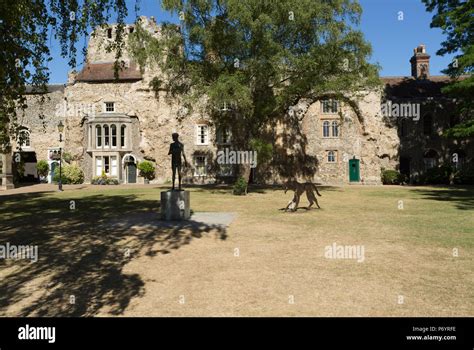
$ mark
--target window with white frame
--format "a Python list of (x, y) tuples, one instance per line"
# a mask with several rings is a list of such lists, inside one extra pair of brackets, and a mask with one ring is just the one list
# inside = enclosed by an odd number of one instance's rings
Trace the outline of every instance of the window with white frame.
[(334, 114), (338, 113), (339, 109), (339, 104), (337, 100), (323, 100), (322, 102), (321, 100), (322, 112), (322, 113), (327, 114)]
[(104, 125), (103, 127), (104, 131), (104, 147), (108, 148), (109, 146), (110, 148), (110, 130), (108, 125)]
[(101, 148), (102, 146), (102, 127), (100, 125), (96, 125), (95, 129), (96, 143), (96, 148)]
[(94, 159), (96, 159), (96, 176), (101, 176), (103, 171), (107, 176), (117, 177), (118, 175), (118, 163), (117, 156), (98, 156)]
[(337, 151), (336, 151), (330, 150), (332, 151), (327, 151), (327, 162), (330, 163), (336, 163), (337, 159)]
[(105, 102), (105, 112), (109, 113), (114, 112), (115, 112), (115, 103), (113, 102)]
[(217, 143), (220, 144), (229, 144), (230, 142), (231, 137), (230, 128), (227, 127), (227, 126), (217, 127)]
[(111, 130), (111, 137), (112, 141), (111, 144), (112, 148), (116, 148), (117, 146), (117, 128), (115, 124), (112, 124), (110, 128)]
[(196, 126), (196, 144), (199, 145), (208, 145), (209, 135), (209, 129), (208, 125), (202, 124)]
[(207, 174), (207, 166), (206, 168), (207, 163), (206, 156), (202, 155), (195, 155), (194, 158), (194, 176), (206, 176)]
[(125, 148), (126, 146), (125, 142), (126, 138), (126, 125), (121, 125), (120, 142), (120, 144), (121, 148)]

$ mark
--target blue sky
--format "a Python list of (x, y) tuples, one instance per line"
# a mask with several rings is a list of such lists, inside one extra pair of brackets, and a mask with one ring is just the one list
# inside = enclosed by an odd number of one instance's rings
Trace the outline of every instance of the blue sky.
[[(422, 43), (426, 45), (428, 52), (431, 56), (430, 73), (437, 76), (451, 62), (452, 56), (439, 57), (435, 54), (444, 38), (441, 30), (430, 28), (432, 13), (426, 12), (424, 4), (419, 0), (359, 0), (363, 9), (363, 13), (360, 28), (368, 41), (372, 44), (373, 50), (372, 62), (378, 62), (382, 68), (380, 76), (403, 76), (410, 75), (410, 67), (409, 60), (415, 47)], [(60, 57), (58, 44), (53, 39), (51, 46), (53, 61), (48, 64), (51, 70), (50, 83), (64, 83), (67, 79), (67, 73), (70, 69), (67, 64), (67, 60)], [(177, 20), (161, 9), (159, 0), (141, 0), (141, 7), (139, 15), (154, 16), (158, 22), (166, 20), (170, 21)], [(134, 6), (135, 0), (128, 0), (129, 6), (129, 23), (134, 22), (135, 17)], [(399, 11), (403, 12), (403, 20), (399, 20)], [(82, 57), (78, 55), (78, 63), (82, 62)], [(78, 45), (83, 45), (81, 40)]]

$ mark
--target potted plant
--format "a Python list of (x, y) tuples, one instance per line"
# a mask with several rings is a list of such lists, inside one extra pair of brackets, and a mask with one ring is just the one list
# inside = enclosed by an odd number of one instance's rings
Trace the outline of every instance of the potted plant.
[(140, 176), (141, 176), (145, 179), (145, 183), (148, 184), (151, 179), (152, 181), (155, 177), (155, 166), (151, 162), (144, 160), (146, 161), (143, 161), (138, 164), (138, 168), (140, 172)]
[(45, 160), (39, 160), (36, 166), (38, 175), (40, 177), (40, 181), (43, 182), (45, 182), (45, 178), (47, 177), (50, 170), (50, 168), (48, 162)]

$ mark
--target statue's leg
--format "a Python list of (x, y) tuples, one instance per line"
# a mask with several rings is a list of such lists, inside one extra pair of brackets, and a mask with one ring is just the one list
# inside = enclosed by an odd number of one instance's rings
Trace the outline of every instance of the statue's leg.
[(295, 203), (293, 211), (297, 211), (300, 199), (300, 195), (296, 190), (295, 192), (294, 199), (294, 203)]
[(309, 205), (307, 208), (308, 209), (312, 208), (310, 207), (314, 204), (313, 197), (314, 199), (314, 194), (308, 190), (306, 192), (306, 196), (310, 204)]
[(181, 165), (178, 165), (177, 168), (178, 174), (179, 186), (179, 190), (181, 190)]
[(175, 180), (176, 166), (173, 165), (172, 168), (172, 190), (176, 189), (175, 188)]

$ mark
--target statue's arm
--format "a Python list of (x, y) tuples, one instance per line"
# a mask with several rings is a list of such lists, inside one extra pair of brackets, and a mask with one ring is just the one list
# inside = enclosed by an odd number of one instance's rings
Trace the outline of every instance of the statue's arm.
[(168, 155), (171, 155), (172, 153), (172, 145), (170, 144)]

